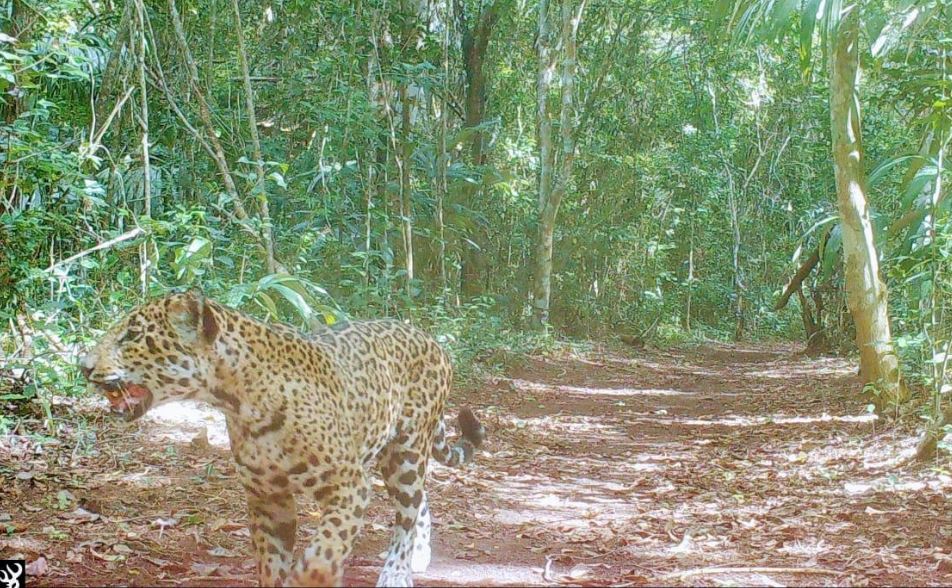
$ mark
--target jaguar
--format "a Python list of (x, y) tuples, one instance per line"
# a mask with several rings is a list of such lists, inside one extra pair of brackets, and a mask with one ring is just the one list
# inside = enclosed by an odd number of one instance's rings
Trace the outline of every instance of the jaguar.
[[(158, 297), (134, 309), (111, 328), (81, 360), (81, 370), (91, 387), (105, 395), (113, 411), (131, 422), (147, 413), (151, 408), (172, 400), (193, 399), (207, 402), (224, 412), (237, 474), (246, 495), (251, 540), (260, 585), (324, 586), (342, 584), (344, 564), (362, 527), (372, 491), (372, 474), (379, 473), (397, 511), (390, 541), (377, 586), (412, 586), (412, 574), (425, 571), (430, 561), (431, 516), (425, 486), (430, 457), (454, 467), (471, 461), (486, 432), (470, 408), (461, 408), (457, 420), (461, 436), (450, 444), (444, 414), (454, 372), (447, 352), (426, 332), (397, 320), (357, 320), (306, 335), (286, 325), (262, 322), (192, 290)], [(318, 501), (321, 515), (312, 539), (296, 556), (297, 500), (303, 496)]]

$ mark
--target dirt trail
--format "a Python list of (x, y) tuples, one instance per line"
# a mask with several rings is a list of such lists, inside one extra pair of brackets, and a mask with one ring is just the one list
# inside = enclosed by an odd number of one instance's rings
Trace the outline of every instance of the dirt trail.
[[(434, 559), (428, 572), (415, 578), (419, 585), (642, 584), (759, 585), (952, 584), (952, 482), (948, 462), (932, 469), (897, 465), (915, 449), (914, 431), (899, 426), (883, 430), (858, 399), (851, 366), (841, 360), (800, 358), (792, 348), (710, 345), (688, 352), (604, 350), (534, 360), (504, 376), (457, 391), (456, 400), (475, 406), (491, 436), (475, 467), (459, 471), (435, 465), (429, 485), (434, 521)], [(7, 480), (0, 507), (19, 528), (0, 541), (0, 556), (46, 557), (48, 570), (38, 584), (253, 585), (241, 493), (236, 483), (219, 414), (172, 406), (132, 429), (103, 424), (60, 437), (87, 440), (73, 445), (31, 445), (26, 438), (5, 448), (31, 476)], [(350, 584), (374, 584), (393, 514), (380, 487), (346, 576)], [(301, 539), (309, 537), (317, 514), (303, 505)], [(213, 445), (190, 441), (204, 427)]]

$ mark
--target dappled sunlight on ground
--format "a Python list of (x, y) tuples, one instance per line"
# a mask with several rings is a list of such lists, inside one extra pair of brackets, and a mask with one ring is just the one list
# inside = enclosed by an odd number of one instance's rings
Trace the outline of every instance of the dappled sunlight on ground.
[(715, 419), (703, 419), (691, 418), (683, 419), (673, 418), (668, 420), (676, 423), (695, 426), (717, 426), (744, 427), (762, 425), (807, 424), (825, 422), (860, 423), (869, 423), (879, 419), (876, 415), (870, 414), (834, 416), (823, 414), (815, 417), (795, 416), (785, 416), (777, 415), (771, 416), (749, 417), (733, 415), (728, 415)]
[(874, 479), (864, 482), (848, 482), (844, 484), (844, 491), (851, 495), (864, 494), (872, 492), (915, 493), (926, 489), (947, 494), (952, 494), (952, 476), (945, 474), (940, 474), (934, 479), (924, 481), (916, 480), (902, 481), (894, 476), (887, 476)]
[(799, 377), (809, 377), (814, 378), (822, 376), (849, 377), (855, 375), (855, 368), (844, 365), (841, 359), (820, 359), (800, 364), (779, 363), (766, 369), (747, 370), (743, 372), (744, 376), (751, 378), (779, 379), (784, 380)]
[(437, 559), (431, 564), (431, 568), (419, 577), (421, 582), (436, 581), (476, 586), (517, 585), (537, 584), (542, 580), (541, 573), (541, 568), (533, 568), (525, 566), (486, 564), (470, 561), (462, 561)]
[(688, 395), (692, 393), (669, 389), (635, 388), (613, 388), (555, 385), (516, 379), (511, 381), (513, 386), (517, 391), (554, 392), (565, 392), (586, 395), (627, 396), (669, 396)]
[[(422, 586), (590, 585), (751, 585), (952, 584), (952, 523), (948, 516), (952, 479), (948, 461), (929, 469), (908, 465), (917, 440), (914, 429), (866, 414), (851, 365), (840, 359), (808, 359), (787, 348), (710, 345), (689, 351), (598, 350), (583, 356), (536, 358), (505, 376), (474, 383), (454, 395), (455, 402), (473, 405), (490, 434), (473, 467), (458, 469), (432, 464), (428, 491), (434, 519), (433, 564), (415, 580)], [(242, 493), (235, 477), (222, 415), (204, 404), (181, 401), (160, 407), (136, 424), (103, 424), (92, 453), (37, 456), (35, 440), (20, 436), (0, 446), (41, 479), (75, 479), (84, 471), (79, 515), (55, 508), (60, 482), (47, 485), (46, 495), (18, 494), (16, 500), (33, 508), (26, 532), (16, 535), (18, 550), (46, 554), (52, 568), (44, 583), (61, 584), (80, 576), (85, 583), (184, 585), (250, 585), (254, 583)], [(348, 585), (374, 585), (388, 541), (394, 512), (376, 478), (366, 524), (347, 572)], [(301, 540), (312, 534), (320, 513), (316, 504), (301, 501)], [(53, 541), (50, 529), (71, 532), (71, 542)], [(69, 463), (67, 474), (56, 477), (56, 463)]]
[(208, 442), (215, 447), (228, 450), (230, 445), (223, 414), (208, 404), (189, 400), (170, 402), (154, 408), (141, 419), (150, 425), (144, 428), (143, 433), (149, 438), (158, 442), (189, 443), (206, 428)]

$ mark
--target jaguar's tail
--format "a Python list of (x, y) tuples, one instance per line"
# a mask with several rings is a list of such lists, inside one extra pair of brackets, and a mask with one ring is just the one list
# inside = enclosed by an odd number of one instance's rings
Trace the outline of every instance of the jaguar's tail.
[(482, 443), (485, 438), (485, 430), (470, 408), (465, 407), (460, 410), (457, 421), (461, 432), (461, 436), (454, 446), (450, 446), (447, 439), (445, 420), (440, 421), (433, 443), (433, 457), (443, 464), (450, 466), (458, 466), (472, 461), (475, 451)]

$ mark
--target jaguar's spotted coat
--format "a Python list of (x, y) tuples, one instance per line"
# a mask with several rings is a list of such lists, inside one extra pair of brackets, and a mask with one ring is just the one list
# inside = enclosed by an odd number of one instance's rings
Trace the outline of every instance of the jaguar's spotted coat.
[[(265, 324), (207, 299), (195, 291), (160, 298), (138, 308), (117, 324), (81, 362), (88, 381), (106, 393), (114, 409), (134, 420), (159, 403), (174, 399), (191, 398), (207, 401), (224, 411), (239, 476), (246, 491), (253, 545), (261, 585), (340, 585), (343, 564), (361, 527), (371, 491), (368, 469), (376, 465), (396, 506), (397, 514), (389, 550), (377, 585), (412, 586), (411, 573), (425, 571), (430, 559), (430, 518), (424, 485), (430, 455), (452, 466), (469, 460), (483, 437), (483, 429), (468, 408), (460, 412), (461, 441), (449, 447), (442, 415), (453, 375), (448, 355), (432, 338), (412, 326), (389, 320), (354, 322), (337, 329), (324, 329), (309, 339), (289, 327)], [(320, 501), (322, 514), (315, 537), (295, 560), (296, 514), (295, 495), (308, 495)]]

